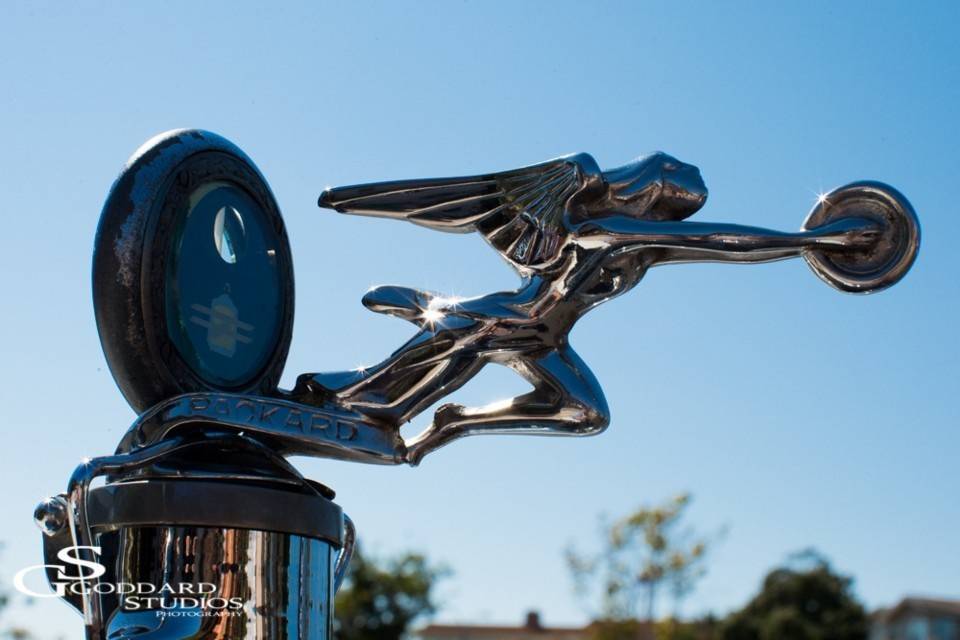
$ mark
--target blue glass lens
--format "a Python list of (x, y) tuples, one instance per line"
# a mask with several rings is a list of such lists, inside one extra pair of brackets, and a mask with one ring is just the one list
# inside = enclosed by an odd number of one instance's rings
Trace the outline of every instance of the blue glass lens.
[(280, 242), (261, 208), (241, 189), (228, 183), (212, 183), (201, 186), (191, 195), (187, 211), (181, 214), (167, 266), (165, 298), (168, 333), (182, 358), (198, 376), (211, 385), (224, 388), (238, 387), (252, 380), (270, 360), (280, 336), (284, 311), (279, 256)]

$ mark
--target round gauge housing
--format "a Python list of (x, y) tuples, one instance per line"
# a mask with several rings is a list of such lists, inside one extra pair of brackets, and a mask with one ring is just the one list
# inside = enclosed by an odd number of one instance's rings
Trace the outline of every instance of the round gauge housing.
[(290, 248), (283, 221), (266, 181), (249, 158), (232, 143), (210, 132), (180, 129), (152, 138), (133, 155), (112, 187), (101, 216), (94, 249), (93, 286), (95, 313), (102, 346), (111, 370), (125, 398), (138, 413), (167, 398), (189, 392), (216, 391), (270, 395), (275, 390), (284, 365), (292, 332), (294, 289)]

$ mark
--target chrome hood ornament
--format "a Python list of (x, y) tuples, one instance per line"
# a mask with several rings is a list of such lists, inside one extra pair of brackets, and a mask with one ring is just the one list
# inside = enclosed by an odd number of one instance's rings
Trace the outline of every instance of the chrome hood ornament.
[(917, 253), (920, 227), (906, 198), (885, 184), (856, 182), (824, 196), (797, 234), (736, 225), (684, 221), (704, 205), (708, 192), (697, 168), (658, 152), (611, 171), (601, 171), (592, 157), (583, 153), (512, 171), (468, 177), (390, 182), (329, 189), (320, 198), (320, 206), (351, 214), (399, 219), (445, 232), (478, 232), (518, 273), (522, 282), (517, 289), (461, 300), (407, 287), (384, 286), (373, 289), (362, 298), (366, 308), (413, 322), (419, 332), (382, 363), (360, 371), (300, 376), (294, 395), (304, 401), (342, 406), (396, 429), (441, 398), (458, 389), (490, 361), (510, 367), (533, 386), (531, 393), (486, 407), (440, 406), (426, 430), (405, 445), (404, 461), (415, 465), (428, 453), (459, 437), (484, 433), (515, 433), (580, 436), (599, 433), (610, 423), (610, 413), (598, 382), (567, 340), (576, 321), (593, 308), (634, 288), (653, 266), (693, 261), (748, 263), (765, 262), (802, 256), (826, 282), (846, 292), (869, 293), (892, 285), (907, 272)]
[[(146, 545), (137, 526), (203, 526), (202, 533), (166, 532), (174, 538), (211, 537), (244, 528), (288, 532), (273, 548), (308, 532), (301, 521), (285, 522), (279, 529), (251, 520), (242, 508), (199, 519), (188, 509), (156, 504), (153, 510), (123, 508), (138, 496), (173, 495), (150, 488), (189, 481), (197, 495), (219, 495), (223, 484), (241, 491), (252, 483), (261, 488), (251, 500), (294, 500), (310, 504), (324, 523), (342, 518), (329, 490), (302, 477), (283, 457), (298, 454), (377, 464), (419, 464), (426, 455), (457, 439), (476, 434), (594, 435), (610, 425), (611, 414), (598, 381), (567, 340), (571, 328), (589, 310), (634, 288), (652, 267), (681, 262), (759, 263), (802, 256), (821, 279), (843, 292), (868, 293), (894, 285), (911, 267), (919, 247), (919, 223), (909, 203), (897, 190), (877, 182), (856, 182), (823, 195), (797, 233), (687, 220), (705, 204), (708, 192), (697, 168), (659, 152), (604, 172), (590, 155), (582, 153), (511, 171), (464, 177), (386, 182), (328, 189), (320, 197), (319, 206), (348, 214), (392, 218), (451, 233), (477, 233), (518, 272), (517, 288), (462, 300), (404, 286), (380, 286), (368, 291), (361, 302), (369, 309), (413, 323), (415, 335), (380, 363), (365, 369), (300, 375), (292, 391), (277, 388), (293, 329), (293, 265), (283, 222), (267, 183), (248, 157), (229, 142), (209, 132), (182, 130), (157, 136), (134, 155), (113, 187), (102, 214), (94, 260), (94, 294), (98, 326), (107, 359), (125, 397), (140, 414), (112, 455), (78, 466), (65, 493), (37, 507), (48, 556), (70, 544), (87, 549), (117, 530), (129, 546)], [(419, 435), (404, 441), (399, 428), (465, 384), (489, 362), (508, 366), (534, 387), (524, 395), (485, 407), (442, 404)], [(126, 633), (144, 622), (116, 601), (91, 596), (89, 589), (72, 603), (84, 612), (89, 638)], [(280, 633), (294, 612), (260, 604), (247, 611), (267, 638), (329, 637), (329, 622)], [(353, 534), (348, 521), (339, 529), (325, 524), (312, 558), (340, 548), (336, 572), (338, 584), (348, 563)], [(299, 576), (314, 587), (291, 595), (326, 604), (332, 596), (318, 571)], [(116, 572), (143, 573), (126, 554), (111, 558)], [(240, 638), (228, 625), (201, 637)], [(210, 558), (239, 553), (235, 548), (217, 547)], [(108, 487), (90, 491), (92, 480), (106, 475)], [(263, 496), (263, 483), (277, 496), (295, 493), (299, 498)], [(189, 637), (174, 631), (150, 637)], [(157, 554), (148, 563), (167, 563)]]

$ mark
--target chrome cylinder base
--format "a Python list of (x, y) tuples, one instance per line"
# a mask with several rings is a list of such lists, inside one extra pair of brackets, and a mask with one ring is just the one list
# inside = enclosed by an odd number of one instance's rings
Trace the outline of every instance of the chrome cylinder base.
[(130, 595), (106, 594), (100, 597), (106, 622), (105, 636), (111, 640), (127, 639), (176, 640), (191, 638), (210, 640), (326, 640), (332, 637), (332, 585), (334, 546), (328, 541), (283, 533), (226, 528), (157, 526), (149, 527), (125, 527), (98, 535), (106, 573), (101, 579), (101, 585), (135, 585), (122, 590), (134, 592)]
[(87, 640), (325, 640), (332, 638), (333, 598), (346, 569), (354, 539), (352, 524), (332, 500), (333, 492), (317, 483), (284, 484), (277, 479), (238, 480), (181, 478), (126, 478), (91, 490), (81, 507), (87, 514), (89, 537), (76, 527), (56, 525), (67, 501), (63, 495), (47, 501), (38, 510), (45, 527), (44, 550), (48, 581), (57, 593), (85, 616)]

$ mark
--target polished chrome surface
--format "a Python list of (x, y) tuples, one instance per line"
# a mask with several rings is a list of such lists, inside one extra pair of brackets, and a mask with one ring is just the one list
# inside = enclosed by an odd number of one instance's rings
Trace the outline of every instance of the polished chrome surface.
[(339, 553), (335, 564), (334, 571), (333, 589), (334, 593), (338, 592), (343, 583), (350, 565), (351, 560), (356, 547), (356, 529), (352, 520), (345, 513), (343, 516), (343, 545)]
[[(109, 569), (101, 583), (150, 585), (158, 591), (165, 585), (175, 595), (162, 597), (138, 594), (135, 606), (110, 594), (101, 597), (106, 622), (104, 636), (112, 640), (141, 638), (175, 640), (190, 638), (209, 640), (324, 640), (332, 637), (332, 581), (333, 551), (329, 542), (281, 533), (222, 528), (178, 527), (127, 527), (97, 536), (105, 555), (100, 560)], [(140, 587), (141, 594), (152, 589)]]
[(69, 506), (64, 496), (57, 495), (47, 499), (38, 504), (34, 512), (34, 522), (46, 536), (53, 536), (64, 529), (68, 523), (69, 515)]
[(863, 181), (842, 187), (822, 196), (803, 224), (803, 229), (815, 229), (831, 222), (855, 216), (875, 221), (881, 230), (879, 235), (871, 245), (859, 251), (834, 252), (811, 248), (802, 255), (816, 274), (827, 283), (841, 290), (854, 293), (868, 293), (886, 288), (898, 282), (911, 267), (919, 250), (920, 236), (919, 222), (911, 205), (901, 193), (888, 185), (869, 181)]
[[(126, 638), (152, 638), (170, 640), (193, 638), (236, 640), (311, 639), (330, 638), (333, 597), (342, 582), (355, 546), (355, 532), (352, 522), (343, 516), (343, 544), (334, 561), (335, 546), (331, 539), (246, 528), (180, 525), (129, 525), (122, 515), (117, 522), (95, 522), (89, 542), (101, 551), (98, 555), (84, 557), (105, 566), (106, 573), (93, 580), (73, 575), (61, 597), (81, 613), (92, 612), (85, 633), (87, 640)], [(64, 575), (57, 573), (58, 553), (72, 546), (73, 540), (63, 530), (43, 538), (48, 579), (62, 581)], [(204, 510), (204, 500), (181, 504), (182, 509)], [(271, 505), (252, 502), (246, 507), (254, 511)], [(157, 481), (143, 481), (146, 486)], [(121, 599), (117, 594), (133, 597)]]
[(398, 432), (357, 412), (328, 403), (302, 404), (285, 397), (272, 398), (224, 393), (193, 393), (175, 397), (159, 403), (138, 417), (119, 444), (117, 453), (126, 453), (161, 442), (177, 428), (190, 423), (202, 423), (205, 430), (217, 425), (271, 439), (272, 450), (282, 454), (305, 454), (381, 464), (396, 464), (403, 461), (405, 449)]
[[(68, 520), (70, 535), (73, 543), (77, 548), (77, 557), (89, 562), (95, 561), (91, 551), (94, 539), (87, 508), (90, 485), (97, 478), (110, 473), (118, 473), (137, 469), (171, 454), (186, 445), (182, 438), (174, 438), (129, 454), (102, 457), (84, 461), (74, 471), (70, 478), (65, 496), (68, 506)], [(104, 620), (99, 598), (91, 597), (92, 588), (86, 588), (81, 595), (83, 616), (88, 638), (99, 638)], [(84, 583), (89, 582), (85, 579), (80, 580)], [(92, 586), (97, 583), (95, 578)]]
[[(172, 437), (126, 453), (86, 460), (77, 467), (71, 477), (65, 494), (46, 500), (37, 507), (35, 518), (47, 536), (57, 540), (45, 545), (45, 555), (48, 561), (67, 545), (76, 546), (76, 557), (87, 562), (97, 562), (92, 550), (98, 539), (90, 512), (90, 487), (94, 480), (107, 475), (133, 477), (142, 470), (195, 447), (198, 442), (223, 446), (234, 456), (245, 453), (254, 453), (263, 457), (275, 470), (269, 480), (281, 487), (288, 483), (315, 493), (320, 489), (308, 481), (283, 458), (259, 441), (241, 435), (205, 430), (185, 436)], [(106, 582), (101, 577), (79, 577), (77, 581), (82, 585), (78, 599), (67, 599), (79, 607), (84, 619), (88, 639), (102, 639), (107, 619), (101, 599), (93, 596), (99, 586)], [(187, 473), (186, 477), (217, 478), (220, 482), (264, 480), (242, 468), (234, 468), (228, 461), (225, 468), (215, 474), (208, 472)], [(354, 543), (352, 523), (345, 526), (350, 545), (345, 545), (338, 560), (340, 574), (346, 570)], [(149, 569), (155, 562), (147, 557), (126, 558), (140, 570)], [(186, 504), (195, 509), (204, 509), (204, 504)], [(60, 517), (60, 506), (65, 506), (66, 519)], [(260, 556), (264, 562), (270, 561), (270, 557)], [(248, 636), (223, 636), (231, 638), (244, 638)], [(249, 509), (257, 509), (257, 504), (250, 504)], [(249, 636), (269, 638), (274, 636)], [(299, 537), (284, 533), (288, 537)]]
[(800, 232), (792, 233), (731, 224), (684, 221), (704, 205), (708, 192), (697, 168), (659, 152), (613, 170), (601, 171), (591, 155), (579, 154), (512, 171), (468, 177), (387, 182), (331, 189), (321, 195), (319, 205), (347, 213), (403, 220), (446, 232), (477, 232), (516, 270), (522, 281), (518, 289), (467, 299), (452, 299), (436, 293), (398, 286), (375, 287), (362, 300), (369, 309), (404, 319), (418, 326), (416, 335), (382, 363), (361, 370), (301, 376), (292, 395), (304, 403), (332, 403), (397, 429), (429, 406), (461, 387), (489, 362), (509, 366), (533, 386), (531, 393), (476, 409), (448, 403), (437, 409), (428, 428), (406, 444), (405, 461), (415, 465), (428, 453), (462, 436), (489, 433), (516, 433), (583, 436), (604, 431), (611, 417), (599, 383), (568, 342), (568, 334), (578, 319), (593, 308), (634, 288), (652, 266), (683, 262), (758, 263), (803, 256), (826, 281), (842, 290), (868, 292), (889, 286), (905, 275), (917, 252), (919, 233), (915, 215), (902, 195), (881, 183), (854, 183), (823, 198)]

